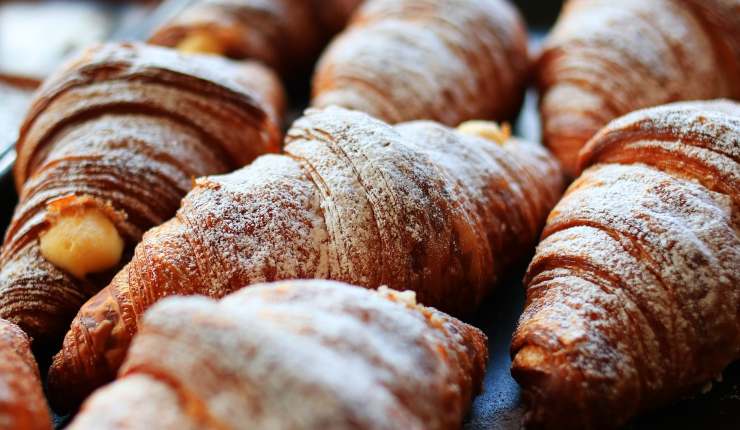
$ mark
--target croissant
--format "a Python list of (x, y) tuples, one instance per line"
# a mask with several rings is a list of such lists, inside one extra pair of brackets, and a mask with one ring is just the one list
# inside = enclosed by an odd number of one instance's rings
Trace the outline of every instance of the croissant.
[(91, 395), (72, 424), (70, 429), (139, 429), (162, 428), (193, 429), (295, 428), (308, 429), (459, 429), (473, 396), (480, 388), (487, 360), (486, 336), (477, 329), (432, 308), (416, 305), (413, 293), (369, 290), (336, 282), (312, 280), (257, 285), (238, 291), (218, 302), (201, 297), (168, 298), (147, 312), (117, 381)]
[(29, 338), (19, 327), (5, 320), (0, 319), (0, 430), (15, 430), (19, 429), (28, 430), (52, 430), (52, 423), (43, 392), (38, 367), (31, 352)]
[(355, 14), (348, 28), (332, 42), (319, 60), (313, 80), (312, 105), (318, 107), (336, 105), (363, 111), (391, 123), (420, 119), (430, 119), (454, 126), (468, 119), (509, 119), (516, 114), (521, 104), (528, 72), (527, 38), (525, 26), (517, 11), (504, 0), (369, 0)]
[(521, 385), (528, 408), (525, 420), (532, 428), (610, 428), (620, 426), (637, 414), (698, 390), (740, 356), (740, 143), (740, 104), (728, 101), (675, 103), (632, 113), (609, 124), (583, 148), (581, 166), (591, 166), (574, 182), (550, 215), (540, 244), (526, 275), (527, 301), (512, 343), (512, 373)]
[(228, 175), (198, 179), (175, 218), (147, 232), (131, 261), (107, 287), (85, 304), (72, 324), (61, 351), (55, 356), (49, 375), (50, 392), (55, 406), (67, 410), (94, 388), (112, 379), (138, 326), (138, 317), (157, 300), (165, 296), (200, 294), (217, 298), (249, 284), (286, 279), (330, 279), (373, 288), (381, 285), (415, 291), (420, 302), (459, 314), (471, 313), (512, 262), (530, 252), (546, 215), (561, 193), (562, 177), (557, 163), (538, 145), (512, 140), (501, 145), (429, 122), (415, 122), (392, 127), (364, 114), (335, 107), (311, 111), (289, 130), (284, 155), (264, 155), (247, 167)]
[(566, 4), (556, 26), (546, 41), (536, 67), (536, 73), (541, 95), (540, 106), (545, 143), (561, 161), (567, 174), (575, 176), (579, 151), (594, 134), (611, 120), (635, 110), (680, 100), (707, 99), (726, 97), (740, 98), (740, 1), (732, 0), (570, 0)]
[(294, 74), (310, 65), (327, 39), (343, 27), (354, 9), (363, 0), (197, 0), (154, 32), (149, 41), (154, 44), (173, 47), (187, 51), (215, 53), (237, 59), (252, 58), (289, 75)]
[(0, 254), (0, 316), (20, 325), (34, 340), (34, 347), (58, 345), (73, 316), (84, 302), (108, 282), (129, 256), (145, 230), (171, 217), (196, 176), (225, 172), (246, 164), (260, 154), (279, 150), (279, 115), (282, 105), (282, 91), (276, 77), (260, 65), (247, 63), (238, 66), (217, 58), (191, 57), (185, 59), (173, 51), (144, 45), (112, 44), (89, 49), (45, 83), (37, 95), (21, 129), (17, 147), (18, 155), (14, 171), (20, 199)]

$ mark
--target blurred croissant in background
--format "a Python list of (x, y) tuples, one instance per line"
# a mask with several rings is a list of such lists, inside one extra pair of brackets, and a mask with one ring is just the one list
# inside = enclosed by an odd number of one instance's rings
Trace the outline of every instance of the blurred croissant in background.
[(315, 71), (311, 104), (317, 107), (335, 105), (362, 111), (390, 123), (422, 119), (430, 119), (452, 126), (471, 119), (489, 119), (504, 120), (513, 118), (520, 108), (529, 71), (526, 27), (517, 10), (505, 0), (368, 0), (355, 14), (347, 29), (337, 36), (322, 55)]
[(561, 161), (566, 172), (573, 176), (577, 174), (577, 160), (579, 151), (592, 136), (612, 119), (638, 109), (680, 100), (721, 98), (725, 97), (740, 98), (740, 0), (569, 0), (565, 5), (558, 22), (546, 41), (536, 67), (537, 79), (541, 95), (540, 105), (545, 143)]

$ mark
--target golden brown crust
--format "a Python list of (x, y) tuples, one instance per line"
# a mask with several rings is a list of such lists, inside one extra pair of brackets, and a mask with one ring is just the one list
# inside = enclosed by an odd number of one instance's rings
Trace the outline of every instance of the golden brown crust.
[(740, 207), (740, 172), (735, 168), (740, 159), (740, 149), (737, 132), (740, 127), (737, 102), (720, 100), (714, 101), (670, 104), (650, 109), (649, 114), (642, 110), (621, 117), (599, 132), (581, 151), (580, 164), (583, 168), (598, 163), (643, 163), (676, 176), (697, 181), (710, 190), (727, 195)]
[(541, 93), (541, 107), (544, 140), (563, 164), (567, 174), (577, 175), (577, 160), (579, 149), (602, 127), (615, 118), (641, 108), (663, 104), (678, 100), (709, 99), (724, 97), (740, 98), (740, 31), (740, 0), (625, 0), (618, 3), (607, 0), (570, 0), (566, 5), (540, 56), (536, 69)]
[(48, 227), (54, 208), (71, 199), (102, 210), (115, 224), (126, 245), (129, 256), (144, 231), (172, 216), (182, 196), (192, 187), (192, 177), (227, 171), (247, 163), (260, 154), (279, 150), (279, 120), (282, 108), (282, 91), (276, 77), (262, 66), (248, 63), (237, 65), (215, 58), (184, 58), (165, 49), (140, 45), (110, 44), (88, 50), (47, 81), (36, 96), (20, 133), (15, 174), (20, 200), (0, 254), (0, 315), (17, 323), (39, 344), (57, 343), (69, 321), (82, 303), (108, 282), (117, 269), (78, 280), (46, 261), (39, 251), (39, 235)]
[(572, 185), (550, 215), (540, 244), (526, 276), (527, 304), (512, 343), (513, 374), (523, 388), (528, 410), (525, 421), (534, 428), (610, 428), (622, 425), (636, 414), (698, 390), (740, 355), (740, 266), (740, 103), (723, 101), (672, 104), (638, 111), (612, 122), (589, 142), (582, 153), (582, 166), (589, 166)]
[(229, 175), (199, 179), (174, 219), (147, 233), (130, 264), (119, 273), (111, 284), (81, 309), (50, 371), (49, 382), (52, 395), (63, 394), (62, 400), (75, 401), (114, 376), (144, 310), (164, 296), (200, 294), (218, 298), (248, 284), (274, 280), (316, 278), (333, 279), (367, 287), (385, 286), (416, 291), (420, 302), (459, 314), (472, 312), (512, 262), (530, 251), (546, 214), (559, 197), (562, 185), (561, 171), (551, 157), (538, 145), (515, 141), (503, 145), (459, 133), (431, 122), (408, 123), (392, 127), (361, 113), (335, 108), (310, 112), (289, 130), (285, 155), (264, 155), (249, 166)]
[(179, 428), (293, 428), (312, 429), (335, 428), (372, 429), (458, 429), (474, 395), (479, 391), (487, 359), (486, 338), (481, 331), (434, 309), (416, 305), (412, 294), (383, 289), (374, 291), (334, 282), (314, 280), (256, 285), (235, 293), (218, 302), (203, 298), (169, 298), (147, 312), (117, 381), (94, 394), (85, 404), (70, 428), (162, 428), (163, 424)]
[(219, 48), (220, 54), (237, 59), (256, 59), (286, 74), (291, 74), (310, 65), (327, 38), (342, 28), (355, 8), (362, 0), (200, 0), (193, 3), (170, 21), (155, 31), (148, 42), (173, 48), (194, 34), (207, 34)]
[(525, 27), (516, 10), (507, 2), (499, 0), (372, 0), (365, 3), (355, 14), (348, 28), (336, 38), (323, 54), (317, 66), (313, 82), (312, 105), (318, 107), (337, 105), (366, 112), (382, 120), (393, 123), (422, 119), (430, 119), (454, 126), (467, 119), (508, 119), (515, 115), (520, 105), (528, 72), (528, 60)]
[(0, 319), (0, 429), (5, 430), (21, 429), (26, 430), (52, 430), (52, 423), (48, 408), (43, 393), (38, 369), (34, 358), (31, 352), (29, 339), (19, 327), (5, 320)]

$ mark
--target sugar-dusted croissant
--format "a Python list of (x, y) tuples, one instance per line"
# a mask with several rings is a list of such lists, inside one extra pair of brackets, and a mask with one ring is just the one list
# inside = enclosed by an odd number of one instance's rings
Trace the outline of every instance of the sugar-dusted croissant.
[(330, 281), (310, 280), (257, 285), (237, 292), (217, 302), (203, 297), (168, 298), (147, 312), (116, 382), (96, 392), (84, 405), (70, 429), (140, 429), (163, 428), (192, 429), (362, 429), (373, 430), (390, 429), (428, 430), (459, 429), (473, 397), (480, 388), (487, 360), (486, 336), (477, 329), (432, 308), (417, 305), (412, 292), (376, 291)]
[(52, 422), (43, 392), (38, 367), (31, 352), (29, 338), (19, 327), (5, 320), (0, 319), (0, 430), (52, 430)]
[(504, 0), (368, 0), (355, 14), (348, 28), (336, 38), (322, 56), (314, 76), (312, 105), (318, 107), (337, 105), (363, 111), (391, 123), (420, 119), (432, 119), (448, 125), (456, 125), (465, 120), (480, 118), (507, 119), (516, 114), (521, 103), (528, 70), (527, 38), (524, 25), (516, 10)]
[(393, 127), (360, 113), (336, 107), (311, 111), (290, 129), (284, 155), (265, 155), (247, 167), (229, 175), (199, 179), (173, 220), (147, 232), (133, 259), (114, 279), (111, 284), (83, 306), (66, 337), (62, 351), (55, 356), (49, 377), (50, 391), (57, 405), (68, 408), (92, 389), (111, 379), (120, 365), (143, 311), (164, 296), (200, 294), (218, 298), (246, 285), (265, 281), (318, 278), (331, 279), (368, 287), (386, 286), (417, 291), (420, 302), (457, 313), (471, 313), (512, 261), (530, 252), (546, 215), (561, 194), (562, 178), (557, 162), (540, 146), (515, 140), (501, 144), (463, 134), (431, 122), (415, 122)]
[(191, 188), (193, 177), (228, 171), (247, 163), (260, 154), (279, 150), (280, 136), (278, 115), (282, 107), (282, 90), (276, 77), (261, 65), (246, 63), (239, 66), (217, 58), (183, 57), (167, 49), (142, 45), (112, 44), (90, 49), (45, 83), (34, 101), (19, 135), (15, 174), (20, 200), (0, 254), (0, 316), (18, 324), (39, 344), (57, 344), (82, 303), (107, 283), (130, 254), (144, 231), (173, 216), (184, 194)]
[(149, 43), (180, 48), (186, 51), (209, 52), (239, 59), (249, 58), (258, 60), (290, 76), (310, 65), (327, 39), (343, 27), (354, 9), (362, 0), (197, 0), (170, 21), (155, 31)]
[(602, 127), (615, 118), (638, 109), (681, 100), (740, 97), (740, 0), (570, 0), (565, 6), (556, 26), (546, 42), (536, 68), (541, 94), (541, 108), (544, 141), (560, 160), (568, 174), (575, 175), (579, 150)]
[(589, 142), (582, 153), (582, 165), (592, 165), (576, 180), (550, 215), (542, 240), (526, 275), (527, 303), (512, 343), (513, 375), (521, 383), (529, 409), (525, 420), (533, 427), (558, 428), (610, 428), (620, 425), (641, 412), (698, 390), (740, 355), (740, 145), (740, 104), (734, 102), (684, 102), (638, 111), (612, 122)]

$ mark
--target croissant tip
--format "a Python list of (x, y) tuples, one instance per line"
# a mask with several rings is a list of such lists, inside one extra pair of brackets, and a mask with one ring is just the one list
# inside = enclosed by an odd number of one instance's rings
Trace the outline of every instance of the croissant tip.
[(521, 388), (522, 403), (524, 404), (524, 413), (522, 417), (522, 424), (525, 429), (546, 427), (545, 423), (564, 422), (561, 418), (551, 416), (554, 411), (565, 410), (572, 411), (572, 404), (569, 405), (570, 399), (563, 395), (569, 392), (561, 383), (563, 379), (554, 374), (557, 370), (549, 368), (551, 364), (548, 360), (548, 353), (538, 346), (526, 346), (515, 353), (512, 363), (511, 373)]
[(77, 405), (71, 400), (79, 398), (75, 380), (79, 381), (79, 378), (69, 378), (69, 375), (75, 371), (67, 366), (63, 351), (59, 351), (53, 358), (47, 374), (47, 394), (50, 405), (53, 410), (58, 413), (66, 413), (74, 410)]
[[(50, 403), (53, 409), (58, 412), (67, 412), (75, 410), (89, 394), (102, 385), (114, 379), (117, 366), (122, 359), (122, 351), (126, 349), (128, 340), (119, 341), (113, 332), (115, 323), (108, 318), (95, 318), (95, 311), (109, 316), (111, 309), (105, 300), (108, 290), (104, 289), (87, 304), (92, 311), (85, 314), (85, 307), (81, 320), (96, 321), (95, 326), (86, 326), (75, 319), (64, 340), (62, 349), (53, 358), (48, 371), (47, 384)], [(106, 349), (102, 346), (109, 347), (114, 344), (119, 347)], [(96, 306), (102, 302), (103, 306)]]
[(47, 395), (50, 407), (54, 411), (60, 414), (67, 414), (76, 411), (85, 399), (96, 389), (109, 381), (109, 380), (102, 381), (97, 377), (92, 378), (88, 375), (81, 375), (79, 368), (74, 365), (62, 351), (54, 356), (52, 363), (48, 370), (47, 377)]

